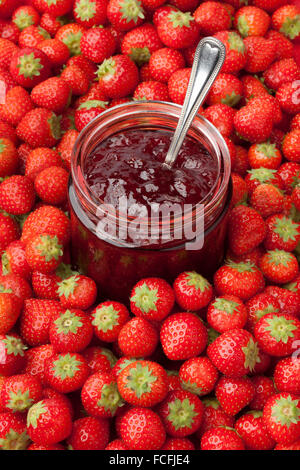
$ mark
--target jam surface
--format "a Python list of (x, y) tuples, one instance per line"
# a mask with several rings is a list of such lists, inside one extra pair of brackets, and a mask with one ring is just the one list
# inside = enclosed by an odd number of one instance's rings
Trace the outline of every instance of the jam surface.
[(144, 130), (130, 129), (114, 135), (101, 142), (86, 160), (84, 172), (87, 183), (95, 196), (105, 203), (117, 208), (121, 197), (127, 197), (128, 214), (132, 216), (138, 216), (143, 214), (151, 208), (152, 212), (157, 205), (190, 204), (195, 205), (199, 203), (208, 195), (215, 183), (218, 172), (217, 163), (206, 148), (198, 142), (189, 137), (186, 138), (181, 148), (176, 161), (172, 169), (166, 169), (162, 165), (170, 145), (173, 133), (163, 130)]

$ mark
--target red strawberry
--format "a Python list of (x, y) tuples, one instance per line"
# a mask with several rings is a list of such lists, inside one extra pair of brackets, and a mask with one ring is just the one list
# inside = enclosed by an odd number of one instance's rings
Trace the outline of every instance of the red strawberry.
[(136, 317), (128, 321), (122, 328), (118, 337), (118, 345), (124, 356), (133, 357), (148, 357), (154, 352), (158, 343), (158, 334), (156, 329), (150, 322), (143, 318)]
[(234, 418), (226, 414), (221, 407), (220, 404), (216, 398), (203, 398), (202, 402), (204, 406), (204, 410), (203, 419), (200, 427), (197, 432), (197, 435), (200, 439), (203, 434), (211, 429), (218, 427), (233, 427), (234, 423)]
[[(139, 66), (149, 61), (152, 56), (154, 52), (161, 48), (163, 45), (158, 36), (156, 29), (153, 25), (149, 24), (144, 24), (144, 25), (137, 27), (130, 31), (126, 33), (122, 41), (121, 48), (122, 53), (129, 55), (132, 60)], [(153, 76), (154, 81), (159, 79)], [(175, 57), (178, 57), (176, 54), (175, 52)], [(180, 52), (179, 56), (181, 56)]]
[(77, 131), (81, 131), (88, 123), (107, 109), (108, 101), (94, 100), (89, 100), (83, 102), (78, 108), (75, 112), (75, 123)]
[(55, 313), (52, 317), (52, 320), (50, 325), (49, 334), (50, 341), (55, 351), (64, 353), (71, 352), (78, 352), (84, 350), (89, 344), (92, 338), (93, 330), (89, 316), (82, 311), (77, 309), (72, 309)]
[(188, 271), (180, 274), (175, 280), (173, 285), (175, 296), (176, 301), (182, 309), (187, 310), (199, 310), (207, 306), (210, 301), (212, 297), (212, 286), (204, 277), (197, 273), (193, 271), (189, 272)]
[(107, 16), (109, 21), (117, 30), (124, 31), (128, 31), (141, 24), (145, 18), (143, 9), (139, 0), (110, 0), (107, 7)]
[(15, 81), (23, 87), (32, 88), (41, 82), (49, 77), (50, 73), (50, 63), (48, 57), (40, 50), (28, 47), (20, 50), (20, 51), (13, 55), (10, 65), (10, 72)]
[(207, 311), (207, 320), (210, 326), (220, 333), (233, 329), (239, 328), (243, 328), (246, 323), (248, 315), (246, 307), (243, 303), (238, 297), (230, 295), (225, 295), (217, 298), (209, 304)]
[(234, 124), (236, 132), (244, 139), (251, 141), (249, 142), (257, 143), (266, 141), (271, 134), (273, 123), (273, 107), (262, 96), (253, 99), (245, 106), (240, 109), (234, 116)]
[(51, 273), (56, 270), (60, 263), (63, 255), (63, 246), (59, 242), (56, 236), (53, 236), (45, 234), (40, 234), (42, 235), (37, 235), (31, 238), (26, 245), (25, 253), (26, 259), (29, 265), (32, 270), (37, 270), (41, 272), (46, 274)]
[(300, 339), (300, 321), (290, 315), (283, 313), (270, 313), (263, 316), (256, 324), (254, 332), (255, 336), (260, 348), (265, 352), (273, 356), (284, 356), (292, 354), (298, 348), (297, 343)]
[(40, 26), (45, 30), (53, 37), (57, 32), (62, 25), (65, 24), (65, 18), (61, 17), (56, 17), (48, 13), (44, 13), (41, 15), (40, 22)]
[(159, 415), (150, 409), (146, 408), (133, 407), (125, 412), (121, 419), (120, 431), (122, 440), (129, 449), (134, 450), (156, 450), (161, 448), (165, 440), (166, 436), (165, 430)]
[(282, 32), (286, 36), (292, 40), (299, 37), (300, 30), (299, 7), (298, 5), (287, 4), (282, 6), (275, 11), (272, 16), (272, 23), (275, 30)]
[(22, 5), (21, 7), (17, 8), (14, 12), (12, 16), (12, 20), (18, 27), (21, 30), (31, 25), (38, 25), (40, 20), (40, 17), (37, 11), (31, 6)]
[(261, 167), (269, 169), (276, 169), (280, 166), (282, 158), (280, 150), (276, 148), (276, 145), (268, 141), (258, 144), (253, 144), (249, 149), (248, 153), (248, 157), (251, 168), (256, 169), (260, 169)]
[(3, 376), (10, 376), (19, 373), (23, 368), (25, 364), (25, 351), (27, 347), (22, 341), (20, 337), (15, 333), (11, 333), (4, 335), (0, 334), (0, 347), (1, 355), (0, 374)]
[(292, 316), (296, 316), (296, 317), (300, 315), (300, 297), (298, 293), (290, 291), (287, 289), (277, 286), (268, 286), (265, 291), (267, 293), (274, 297), (278, 302), (280, 306), (280, 310)]
[(51, 322), (55, 314), (58, 314), (61, 310), (61, 305), (57, 302), (52, 300), (36, 299), (27, 299), (24, 304), (24, 308), (21, 317), (20, 330), (22, 338), (31, 346), (37, 346), (49, 342), (49, 330)]
[(0, 38), (0, 67), (6, 70), (10, 69), (9, 68), (12, 56), (18, 52), (19, 48), (11, 41), (7, 39)]
[(13, 143), (10, 139), (2, 138), (0, 140), (0, 177), (4, 177), (9, 176), (15, 173), (17, 169), (18, 165), (18, 155), (15, 147)]
[(238, 78), (231, 74), (225, 73), (220, 73), (214, 83), (208, 95), (206, 100), (207, 104), (212, 105), (221, 103), (233, 107), (237, 105), (242, 97), (243, 93), (243, 87), (242, 83)]
[(25, 354), (26, 361), (26, 365), (24, 371), (26, 373), (37, 377), (44, 386), (46, 385), (45, 376), (45, 364), (48, 359), (54, 354), (54, 348), (49, 344), (39, 346), (28, 349)]
[(31, 275), (31, 270), (26, 260), (25, 253), (25, 247), (23, 243), (19, 240), (15, 240), (8, 245), (5, 252), (2, 256), (2, 271), (4, 275), (11, 274), (17, 274), (22, 276), (27, 279), (29, 279)]
[(227, 8), (221, 3), (213, 1), (204, 1), (194, 12), (194, 17), (197, 24), (199, 25), (200, 33), (205, 36), (208, 35), (212, 35), (220, 31), (230, 30), (231, 24), (231, 17), (229, 12)]
[(276, 50), (276, 59), (279, 60), (293, 57), (293, 43), (283, 34), (277, 31), (270, 29), (267, 33), (265, 37), (270, 40), (275, 44)]
[(242, 37), (253, 36), (264, 36), (269, 28), (270, 22), (270, 18), (268, 14), (262, 9), (254, 6), (244, 6), (237, 11), (235, 15), (234, 22), (237, 29)]
[(71, 89), (73, 95), (82, 95), (88, 92), (90, 82), (84, 71), (76, 65), (67, 65), (63, 70), (61, 74), (61, 78), (68, 84)]
[(300, 145), (300, 129), (294, 129), (285, 135), (283, 142), (282, 149), (284, 155), (287, 160), (294, 162), (300, 163), (300, 153), (299, 149)]
[(62, 166), (62, 161), (60, 156), (58, 152), (52, 149), (44, 147), (40, 147), (30, 151), (27, 157), (25, 167), (25, 173), (27, 177), (34, 181), (38, 174), (42, 172), (45, 169), (54, 166)]
[(167, 47), (171, 47), (175, 49), (185, 48), (196, 42), (199, 38), (199, 27), (195, 20), (190, 13), (184, 13), (179, 10), (171, 11), (162, 21), (158, 21), (157, 25), (157, 29), (158, 35), (160, 39)]
[(48, 13), (54, 16), (60, 16), (70, 12), (71, 10), (73, 1), (71, 0), (55, 0), (54, 2), (51, 0), (33, 0), (33, 4), (39, 11)]
[(163, 320), (171, 311), (174, 305), (175, 300), (173, 291), (170, 285), (162, 279), (158, 278), (145, 278), (138, 282), (134, 287), (131, 293), (130, 302), (130, 307), (133, 314), (137, 316), (141, 316), (149, 320)]
[(0, 413), (0, 446), (1, 450), (25, 450), (29, 444), (30, 440), (26, 431), (26, 420), (21, 415), (8, 412)]
[(109, 442), (109, 424), (108, 420), (92, 417), (84, 417), (78, 419), (73, 422), (72, 432), (68, 439), (69, 448), (76, 450), (104, 450)]
[(231, 31), (222, 31), (217, 33), (213, 36), (221, 41), (225, 45), (226, 51), (226, 56), (225, 61), (222, 67), (222, 72), (227, 73), (235, 73), (241, 70), (245, 65), (247, 58), (245, 45), (240, 35), (235, 32)]
[(203, 404), (197, 396), (187, 391), (181, 390), (175, 390), (170, 392), (169, 392), (164, 401), (159, 405), (157, 409), (168, 434), (175, 437), (184, 437), (193, 434), (200, 427), (204, 410)]
[(195, 450), (195, 446), (194, 445), (189, 439), (185, 438), (167, 438), (164, 444), (161, 449), (162, 450), (166, 450), (170, 451), (177, 450)]
[(18, 137), (28, 144), (31, 148), (44, 147), (50, 147), (55, 145), (59, 139), (61, 134), (59, 119), (53, 112), (43, 108), (35, 108), (24, 115), (17, 128)]
[(138, 69), (132, 60), (127, 55), (120, 54), (105, 60), (100, 66), (97, 73), (99, 81), (101, 84), (103, 91), (109, 98), (121, 98), (131, 94), (138, 84)]
[(44, 399), (33, 405), (30, 409), (27, 416), (27, 431), (31, 439), (37, 444), (49, 445), (57, 443), (65, 439), (70, 435), (72, 428), (72, 423), (70, 411), (62, 400), (55, 398)]
[(69, 173), (64, 169), (59, 166), (52, 166), (45, 169), (38, 174), (35, 180), (34, 184), (36, 192), (40, 199), (44, 202), (48, 204), (59, 205), (64, 204), (67, 200), (68, 191)]
[(270, 169), (263, 167), (255, 168), (248, 171), (245, 179), (250, 195), (251, 195), (254, 189), (261, 184), (268, 183), (272, 184), (278, 188), (282, 190), (284, 189), (283, 182), (277, 173), (275, 169)]
[(266, 220), (267, 231), (266, 236), (264, 243), (266, 248), (270, 250), (278, 249), (288, 251), (293, 251), (296, 249), (297, 245), (300, 240), (300, 224), (296, 223), (291, 219), (282, 214), (277, 214), (270, 217)]
[(205, 349), (207, 342), (207, 330), (199, 317), (192, 313), (176, 313), (169, 316), (163, 323), (160, 332), (160, 339), (165, 355), (172, 360), (184, 360), (198, 355)]
[(97, 25), (101, 25), (106, 23), (107, 17), (107, 8), (108, 0), (75, 0), (73, 7), (73, 15), (77, 23), (81, 25), (86, 28), (90, 28)]
[(32, 297), (32, 291), (29, 283), (24, 278), (17, 274), (8, 274), (4, 275), (0, 275), (0, 292), (9, 292), (13, 293), (23, 301), (27, 299)]
[(218, 371), (212, 363), (209, 358), (205, 357), (195, 357), (197, 358), (192, 358), (184, 362), (180, 367), (179, 376), (182, 388), (200, 396), (209, 394), (213, 390), (218, 378)]
[(258, 345), (251, 334), (247, 330), (241, 329), (232, 329), (222, 334), (213, 341), (207, 348), (207, 355), (218, 370), (229, 377), (238, 378), (254, 370), (254, 368), (258, 362), (260, 362)]
[(39, 379), (28, 374), (19, 374), (21, 375), (16, 375), (6, 378), (0, 394), (1, 404), (5, 411), (19, 412), (23, 412), (25, 411), (42, 398), (42, 387)]
[(84, 384), (89, 374), (89, 369), (86, 361), (83, 356), (77, 353), (67, 353), (55, 354), (48, 359), (45, 364), (45, 380), (48, 385), (58, 392), (66, 394), (80, 389)]
[(40, 50), (47, 56), (53, 67), (57, 67), (61, 66), (66, 63), (70, 56), (70, 52), (66, 44), (62, 41), (58, 39), (54, 39), (46, 39), (37, 45), (36, 48)]
[(253, 377), (252, 376), (251, 380), (255, 388), (255, 394), (250, 404), (249, 405), (252, 410), (263, 410), (264, 407), (269, 398), (276, 393), (276, 391), (273, 380), (267, 377), (257, 375)]
[(169, 95), (171, 99), (174, 103), (180, 104), (182, 105), (184, 101), (189, 81), (191, 73), (191, 68), (184, 68), (176, 71), (170, 76), (168, 83), (168, 89)]
[(6, 334), (12, 329), (16, 322), (20, 314), (22, 307), (22, 300), (13, 293), (9, 292), (0, 292), (0, 334)]
[(149, 63), (149, 68), (152, 79), (167, 83), (173, 73), (177, 70), (181, 69), (185, 66), (185, 62), (183, 56), (179, 51), (165, 47), (167, 48), (158, 49), (151, 55)]
[(298, 274), (299, 270), (297, 259), (294, 255), (283, 250), (276, 249), (269, 251), (263, 255), (260, 261), (260, 268), (264, 275), (269, 281), (274, 283), (281, 284), (292, 281)]
[(292, 393), (296, 395), (300, 395), (300, 358), (296, 356), (282, 359), (278, 362), (275, 368), (274, 375), (274, 380), (277, 390), (281, 392), (287, 392)]
[(70, 166), (71, 156), (74, 144), (79, 134), (75, 129), (70, 129), (64, 134), (57, 148), (57, 150), (59, 153), (66, 169), (69, 170)]
[(263, 74), (265, 85), (274, 90), (278, 90), (280, 86), (286, 83), (292, 82), (300, 79), (300, 71), (298, 66), (293, 58), (287, 58), (274, 62)]
[(140, 360), (138, 360), (125, 367), (119, 374), (117, 380), (118, 389), (124, 401), (134, 406), (143, 406), (152, 407), (164, 399), (168, 391), (168, 384), (167, 375), (162, 366), (155, 362)]
[(242, 440), (239, 436), (237, 432), (233, 429), (225, 427), (216, 427), (205, 432), (201, 439), (201, 450), (245, 450), (244, 444)]
[(250, 403), (253, 398), (255, 393), (255, 389), (250, 379), (246, 377), (234, 378), (225, 377), (221, 377), (217, 385), (215, 390), (216, 396), (225, 412), (226, 413), (232, 416), (238, 413), (246, 406)]
[(225, 104), (220, 103), (207, 107), (201, 114), (212, 123), (221, 133), (225, 137), (229, 137), (233, 133), (234, 127), (233, 127), (236, 110)]
[(121, 331), (122, 327), (129, 319), (129, 313), (127, 309), (123, 304), (116, 302), (111, 301), (107, 301), (100, 304), (93, 310), (92, 315), (92, 322), (96, 336), (98, 336), (100, 340), (107, 342), (112, 342), (117, 340), (119, 332)]
[(260, 214), (255, 210), (249, 207), (240, 205), (234, 208), (231, 212), (229, 220), (229, 228), (228, 232), (229, 242), (229, 246), (232, 252), (236, 255), (241, 255), (251, 251), (259, 245), (264, 239), (266, 232), (266, 226)]
[(50, 39), (50, 36), (47, 31), (43, 30), (41, 27), (32, 25), (27, 27), (20, 33), (18, 40), (19, 46), (22, 48), (32, 48), (37, 49), (37, 46), (46, 39)]
[(88, 362), (88, 366), (91, 374), (97, 372), (106, 373), (111, 372), (112, 367), (114, 367), (116, 363), (116, 359), (112, 352), (108, 349), (98, 346), (90, 347), (84, 350), (82, 354)]
[(263, 416), (262, 412), (255, 411), (253, 412), (248, 412), (243, 415), (237, 420), (235, 424), (235, 428), (240, 436), (243, 440), (247, 450), (269, 450), (273, 449), (275, 445), (275, 441), (271, 437), (268, 432), (262, 416)]
[(232, 173), (231, 176), (233, 188), (233, 192), (231, 202), (231, 207), (242, 204), (246, 202), (248, 197), (248, 190), (247, 185), (245, 181), (241, 176), (236, 173)]
[(5, 106), (4, 104), (0, 104), (0, 117), (5, 121), (14, 126), (17, 126), (25, 114), (33, 109), (33, 104), (28, 93), (24, 88), (19, 86), (15, 86), (8, 91), (6, 94)]
[(97, 293), (97, 288), (95, 282), (91, 278), (81, 275), (75, 275), (61, 281), (58, 285), (58, 293), (60, 297), (61, 304), (67, 308), (78, 308), (84, 310), (88, 309), (95, 301)]
[(85, 29), (84, 27), (78, 24), (74, 23), (69, 23), (60, 27), (54, 38), (63, 42), (68, 48), (71, 56), (81, 54), (80, 47), (80, 40)]
[(275, 441), (281, 444), (289, 444), (295, 442), (300, 437), (300, 400), (294, 395), (285, 392), (285, 393), (276, 394), (269, 398), (264, 408), (263, 415), (264, 421), (269, 433)]
[(84, 384), (81, 391), (81, 400), (85, 410), (90, 415), (97, 417), (104, 418), (102, 417), (109, 418), (114, 416), (118, 409), (123, 403), (116, 383), (112, 374), (108, 373), (103, 373), (97, 372), (89, 377)]
[(247, 327), (252, 333), (254, 330), (255, 324), (265, 315), (269, 313), (276, 313), (280, 312), (280, 306), (277, 300), (271, 295), (266, 294), (268, 293), (263, 292), (251, 298), (246, 304), (248, 315)]
[(28, 213), (32, 208), (34, 204), (35, 200), (34, 188), (32, 183), (30, 179), (25, 176), (18, 175), (14, 175), (4, 180), (0, 185), (0, 208), (5, 211), (11, 214), (16, 215), (20, 215)]
[(258, 212), (264, 218), (271, 216), (282, 211), (284, 207), (284, 197), (281, 191), (275, 186), (271, 184), (260, 184), (253, 191), (250, 199), (250, 203), (254, 210)]
[(84, 57), (90, 60), (95, 63), (102, 63), (106, 59), (113, 55), (116, 49), (116, 41), (111, 31), (107, 28), (100, 28), (94, 27), (83, 33), (80, 42), (80, 48), (82, 53)]
[(245, 67), (245, 71), (252, 73), (256, 73), (265, 71), (272, 63), (275, 59), (276, 51), (274, 43), (260, 36), (250, 36), (244, 39), (244, 43), (246, 48), (247, 55), (247, 59)]
[(68, 104), (70, 99), (70, 95), (71, 91), (69, 85), (63, 80), (59, 77), (52, 77), (42, 82), (33, 88), (31, 95), (31, 97), (36, 106), (45, 108), (55, 112), (61, 112)]

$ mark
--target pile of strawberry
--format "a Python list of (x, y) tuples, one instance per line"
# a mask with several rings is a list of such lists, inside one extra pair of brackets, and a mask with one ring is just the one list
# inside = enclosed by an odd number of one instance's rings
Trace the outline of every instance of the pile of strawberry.
[[(0, 78), (2, 103), (0, 109), (0, 251), (2, 256), (0, 280), (0, 449), (166, 449), (300, 449), (300, 276), (299, 271), (300, 239), (300, 72), (292, 47), (300, 38), (300, 9), (284, 0), (254, 0), (246, 7), (242, 1), (156, 0), (1, 0), (0, 5)], [(225, 63), (200, 112), (218, 128), (229, 146), (232, 163), (233, 197), (230, 210), (226, 259), (211, 283), (196, 272), (183, 272), (171, 287), (164, 279), (142, 279), (133, 289), (127, 305), (101, 298), (94, 280), (73, 269), (69, 248), (71, 230), (67, 195), (71, 150), (79, 132), (89, 121), (109, 107), (133, 100), (163, 100), (183, 104), (197, 42), (205, 35), (213, 35), (225, 43), (227, 54)]]

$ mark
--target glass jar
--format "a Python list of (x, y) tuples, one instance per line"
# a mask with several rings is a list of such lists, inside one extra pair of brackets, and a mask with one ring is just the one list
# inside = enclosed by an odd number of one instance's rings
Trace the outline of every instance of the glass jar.
[[(101, 296), (106, 298), (127, 301), (131, 289), (138, 280), (144, 277), (162, 277), (171, 282), (183, 270), (195, 270), (209, 278), (221, 263), (223, 256), (228, 208), (231, 200), (230, 157), (226, 143), (216, 128), (199, 114), (195, 119), (187, 135), (205, 146), (217, 163), (218, 172), (215, 183), (210, 192), (201, 203), (186, 213), (169, 218), (157, 219), (154, 231), (159, 236), (154, 241), (146, 235), (150, 233), (148, 220), (139, 221), (139, 236), (121, 237), (122, 229), (135, 222), (126, 214), (110, 211), (92, 192), (86, 182), (84, 175), (85, 162), (100, 142), (109, 137), (126, 129), (163, 130), (174, 131), (182, 108), (174, 103), (143, 101), (123, 104), (107, 110), (86, 126), (80, 134), (75, 144), (72, 155), (69, 191), (69, 199), (71, 210), (72, 240), (72, 253), (74, 263), (84, 272), (97, 282)], [(196, 221), (202, 220), (202, 246), (200, 237), (197, 244), (186, 238), (185, 233), (194, 233)], [(105, 217), (106, 226), (112, 226), (118, 230), (104, 230), (102, 221)], [(183, 226), (191, 230), (181, 231)], [(153, 220), (151, 229), (153, 234)]]

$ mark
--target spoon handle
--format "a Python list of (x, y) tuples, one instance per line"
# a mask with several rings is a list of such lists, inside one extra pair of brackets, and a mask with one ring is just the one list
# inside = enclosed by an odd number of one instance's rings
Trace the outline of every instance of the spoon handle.
[(205, 37), (199, 43), (196, 50), (190, 78), (185, 99), (176, 129), (163, 166), (171, 168), (176, 159), (187, 132), (193, 120), (217, 76), (225, 60), (226, 50), (222, 42), (213, 37)]

